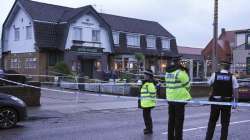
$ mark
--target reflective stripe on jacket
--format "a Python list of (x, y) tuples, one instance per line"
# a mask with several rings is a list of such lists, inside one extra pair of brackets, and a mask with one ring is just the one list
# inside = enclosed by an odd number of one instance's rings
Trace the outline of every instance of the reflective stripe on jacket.
[(191, 98), (191, 96), (189, 92), (190, 90), (190, 84), (189, 77), (185, 71), (181, 70), (178, 69), (170, 73), (167, 72), (165, 76), (166, 88), (166, 96), (167, 100), (171, 101), (172, 100), (181, 100), (185, 101), (186, 100), (190, 100)]
[(140, 104), (142, 108), (144, 108), (155, 107), (156, 103), (156, 94), (157, 90), (155, 85), (153, 84), (155, 83), (149, 82), (145, 82), (142, 86), (140, 92), (140, 99), (141, 97), (140, 101), (141, 99)]

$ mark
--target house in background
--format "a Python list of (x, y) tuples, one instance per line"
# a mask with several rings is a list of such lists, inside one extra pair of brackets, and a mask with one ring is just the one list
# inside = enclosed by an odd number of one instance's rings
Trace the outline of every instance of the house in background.
[(141, 53), (145, 56), (145, 60), (141, 65), (142, 69), (150, 68), (157, 73), (163, 72), (165, 65), (161, 65), (166, 61), (165, 55), (169, 53), (177, 53), (177, 49), (175, 37), (160, 25), (156, 22), (99, 13), (91, 6), (86, 6), (78, 8), (70, 8), (27, 0), (16, 0), (10, 12), (3, 25), (2, 40), (3, 67), (7, 70), (14, 70), (20, 73), (27, 74), (35, 74), (40, 75), (49, 74), (57, 63), (63, 61), (70, 67), (72, 71), (91, 78), (101, 78), (104, 72), (112, 70), (130, 71), (136, 68), (137, 62), (134, 54)]
[(233, 48), (233, 66), (232, 68), (233, 72), (243, 75), (250, 75), (250, 29), (247, 29), (243, 30), (239, 30), (235, 32), (236, 34), (236, 44)]
[(204, 64), (202, 53), (201, 55), (202, 49), (202, 48), (187, 47), (181, 46), (177, 46), (179, 54), (181, 54), (183, 59), (181, 63), (187, 68), (189, 69), (189, 75), (192, 81), (195, 80), (202, 80), (204, 78), (203, 75), (204, 71), (204, 67), (203, 62)]
[[(217, 57), (218, 62), (224, 60), (232, 62), (232, 49), (235, 45), (235, 35), (236, 31), (227, 31), (223, 28), (222, 27), (221, 33), (218, 39), (216, 51), (217, 51), (217, 53), (218, 59)], [(211, 39), (211, 40), (207, 45), (202, 51), (202, 55), (204, 58), (204, 70), (205, 78), (208, 76), (210, 76), (212, 72), (212, 49), (214, 46), (213, 39)]]
[(113, 34), (114, 45), (114, 49), (112, 54), (110, 58), (111, 64), (111, 68), (115, 70), (122, 71), (128, 71), (132, 70), (137, 69), (138, 66), (136, 58), (135, 53), (142, 53), (145, 57), (145, 61), (141, 65), (145, 70), (145, 68), (153, 70), (156, 73), (161, 73), (165, 71), (166, 61), (165, 55), (172, 52), (177, 53), (175, 37), (165, 29), (158, 23), (153, 21), (149, 21), (131, 18), (112, 15), (106, 14), (100, 14), (110, 26)]

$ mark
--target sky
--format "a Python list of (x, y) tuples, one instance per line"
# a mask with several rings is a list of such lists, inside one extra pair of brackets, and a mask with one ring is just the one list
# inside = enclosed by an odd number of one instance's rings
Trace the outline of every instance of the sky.
[[(175, 36), (177, 40), (177, 44), (181, 46), (204, 48), (211, 39), (213, 35), (213, 18), (214, 0), (34, 0), (41, 2), (59, 5), (76, 8), (87, 5), (93, 5), (95, 9), (99, 12), (129, 17), (137, 18), (147, 20), (155, 21), (159, 22), (162, 26)], [(222, 28), (226, 28), (226, 30), (246, 29), (250, 28), (250, 21), (249, 14), (250, 16), (249, 0), (219, 0), (219, 34)], [(1, 0), (0, 24), (2, 25), (9, 12), (15, 0)], [(2, 31), (2, 26), (0, 28)]]

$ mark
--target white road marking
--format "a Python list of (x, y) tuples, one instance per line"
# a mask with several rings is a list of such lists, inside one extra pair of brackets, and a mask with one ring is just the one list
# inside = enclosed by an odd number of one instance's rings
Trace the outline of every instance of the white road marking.
[[(201, 126), (203, 127), (198, 127), (186, 129), (183, 130), (183, 132), (193, 131), (201, 129), (205, 129), (208, 127), (206, 126)], [(242, 123), (246, 123), (250, 122), (250, 120), (242, 120), (244, 121), (231, 122), (230, 125), (241, 124)], [(165, 135), (169, 133), (168, 132), (164, 132), (161, 134)], [(221, 127), (221, 124), (217, 124), (216, 127)]]

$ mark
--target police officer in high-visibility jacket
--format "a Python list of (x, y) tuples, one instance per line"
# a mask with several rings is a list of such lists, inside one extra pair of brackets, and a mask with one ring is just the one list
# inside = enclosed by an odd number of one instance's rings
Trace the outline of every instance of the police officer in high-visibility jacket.
[[(221, 102), (229, 102), (233, 101), (233, 107), (236, 107), (238, 98), (238, 88), (239, 86), (237, 81), (235, 77), (229, 72), (230, 66), (231, 63), (226, 61), (222, 61), (220, 62), (221, 70), (217, 72), (212, 74), (211, 78), (209, 79), (208, 83), (212, 88), (212, 92), (210, 96), (210, 101)], [(206, 136), (206, 140), (212, 140), (217, 121), (221, 113), (221, 125), (222, 123), (221, 131), (221, 135), (220, 140), (227, 140), (229, 123), (230, 123), (231, 110), (231, 106), (217, 105), (211, 105), (210, 119), (209, 120)]]
[(145, 125), (144, 134), (152, 134), (153, 132), (153, 126), (151, 114), (151, 109), (155, 107), (156, 103), (156, 91), (157, 93), (156, 83), (153, 77), (153, 73), (152, 70), (146, 70), (144, 73), (145, 80), (142, 83), (142, 85), (140, 91), (139, 107), (142, 109), (143, 109), (143, 116)]
[(180, 101), (186, 101), (191, 99), (191, 96), (189, 92), (190, 90), (190, 81), (189, 77), (185, 68), (181, 66), (180, 59), (181, 61), (181, 56), (176, 54), (171, 54), (167, 56), (167, 65), (165, 78), (166, 86), (166, 97), (168, 101), (169, 106), (168, 109), (169, 114), (168, 129), (168, 140), (182, 140), (183, 138), (183, 127), (185, 112), (185, 103), (181, 103)]

